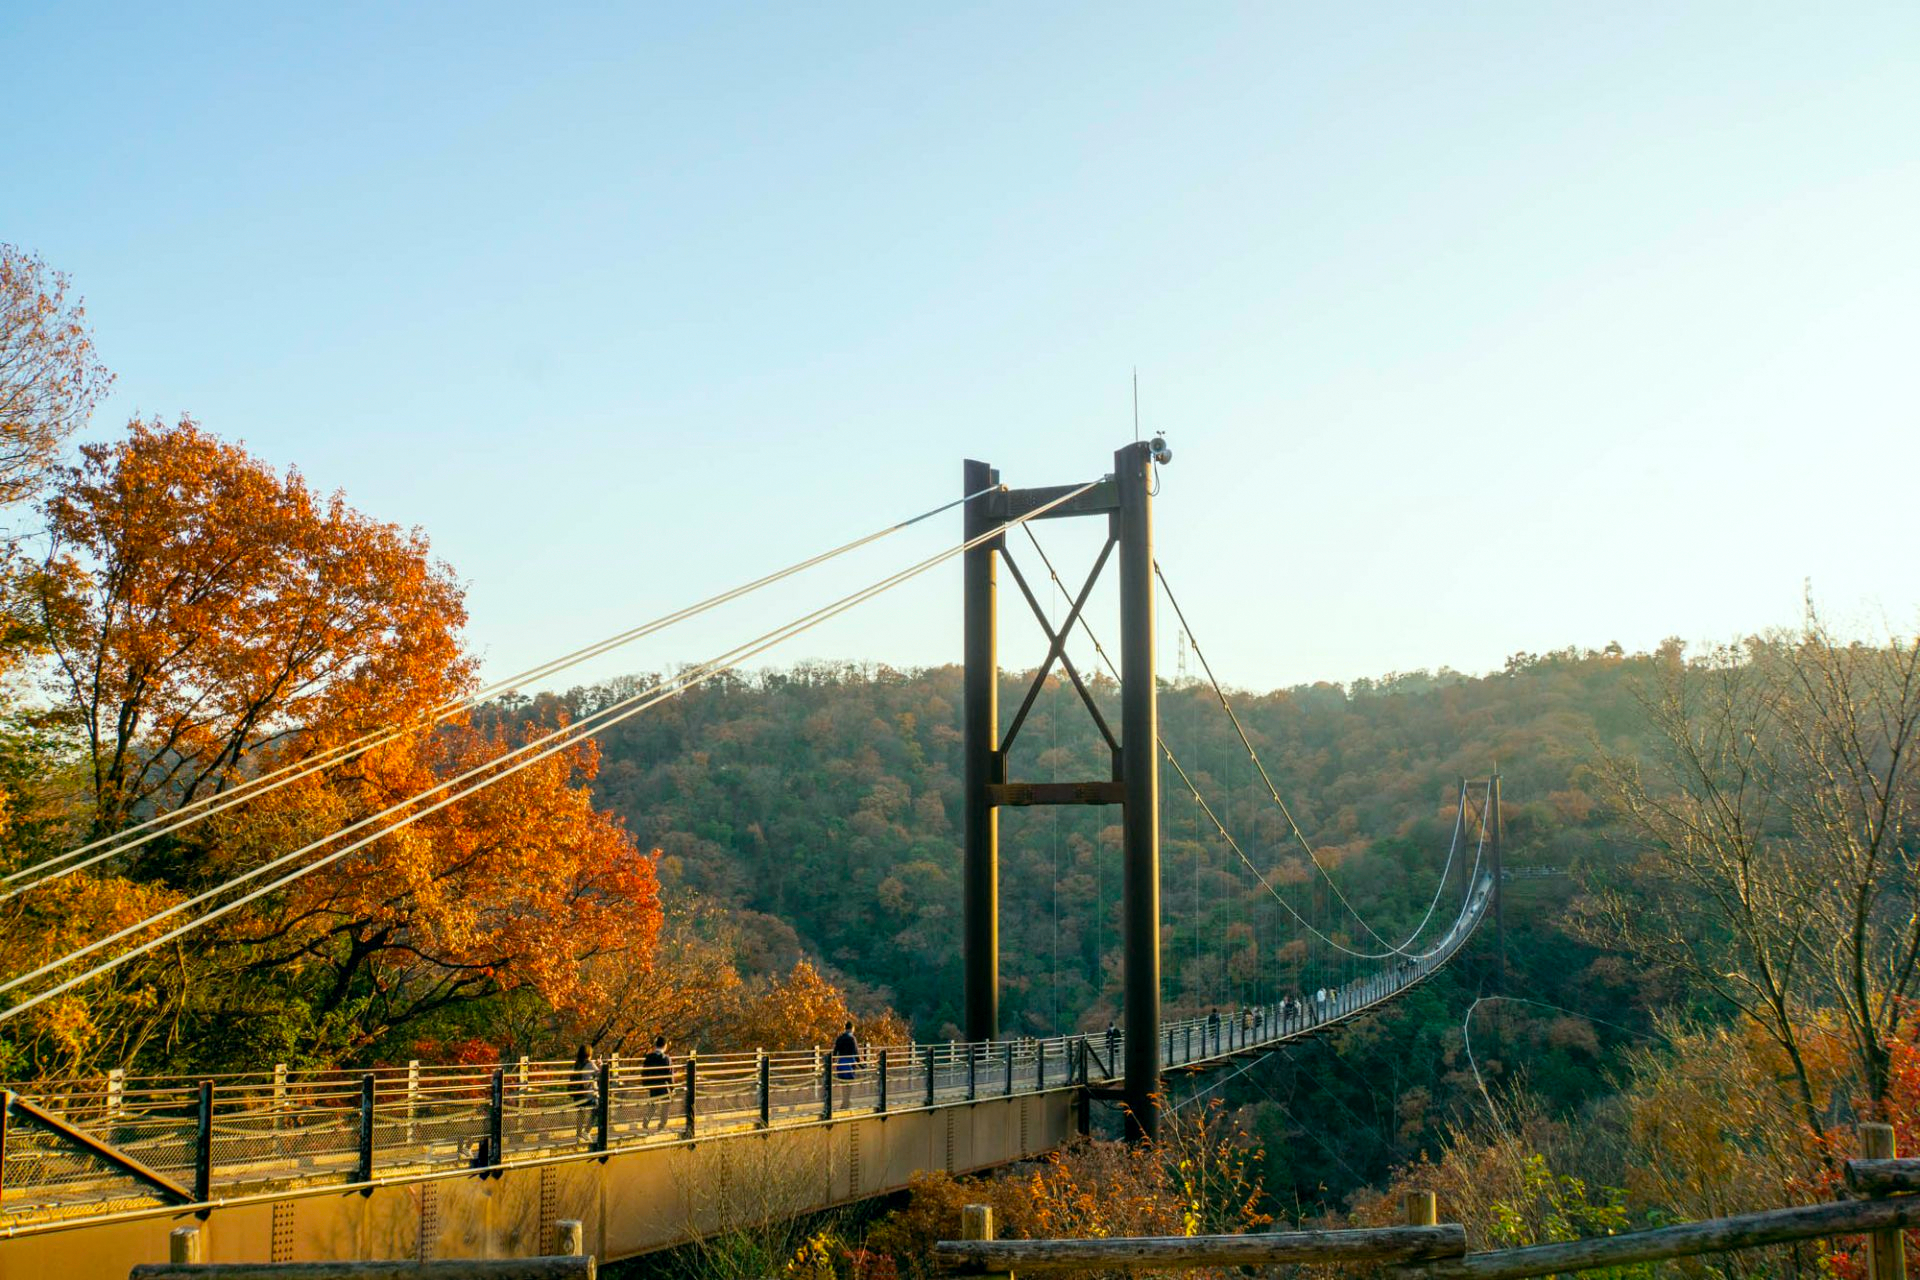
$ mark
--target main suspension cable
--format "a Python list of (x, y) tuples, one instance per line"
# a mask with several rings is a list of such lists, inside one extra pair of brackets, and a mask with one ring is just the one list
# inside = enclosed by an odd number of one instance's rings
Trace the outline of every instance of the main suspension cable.
[[(1090, 483), (784, 625), (726, 653), (546, 735), (373, 815), (169, 908), (27, 974), (0, 983), (0, 993), (57, 970), (280, 867), (499, 765), (499, 771), (296, 869), (1, 1011), (1, 1023), (289, 884), (498, 781), (565, 750), (681, 692), (732, 669), (760, 653), (905, 582), (966, 551), (1004, 535), (1005, 530), (1035, 518), (1095, 487)], [(517, 754), (525, 758), (502, 764)]]
[[(94, 865), (346, 761), (406, 735), (424, 731), (513, 688), (553, 675), (862, 547), (993, 491), (997, 486), (990, 486), (733, 588), (502, 679), (466, 695), (437, 705), (412, 721), (367, 732), (354, 740), (297, 760), (129, 827), (0, 877), (0, 901), (6, 901), (43, 884)], [(65, 866), (58, 865), (90, 853), (94, 855)], [(15, 883), (43, 872), (25, 884)]]

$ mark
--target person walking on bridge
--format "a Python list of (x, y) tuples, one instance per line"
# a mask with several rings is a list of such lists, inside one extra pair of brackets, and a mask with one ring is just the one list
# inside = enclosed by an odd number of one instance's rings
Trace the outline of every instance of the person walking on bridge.
[(642, 1122), (642, 1132), (650, 1130), (657, 1115), (660, 1129), (666, 1128), (669, 1107), (667, 1097), (670, 1085), (672, 1061), (667, 1051), (667, 1042), (664, 1035), (657, 1035), (652, 1047), (642, 1060), (642, 1077), (648, 1100)]
[(577, 1049), (570, 1072), (570, 1085), (575, 1113), (576, 1130), (575, 1141), (582, 1141), (593, 1124), (598, 1096), (597, 1064), (590, 1054), (588, 1046), (582, 1042)]
[(853, 1083), (860, 1049), (854, 1034), (854, 1022), (848, 1021), (833, 1043), (834, 1073), (843, 1086), (842, 1108), (851, 1108)]

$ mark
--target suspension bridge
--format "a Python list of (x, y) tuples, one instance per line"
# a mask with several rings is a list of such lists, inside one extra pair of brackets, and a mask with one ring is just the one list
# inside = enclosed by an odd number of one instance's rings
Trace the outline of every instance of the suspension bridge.
[[(1152, 1141), (1164, 1109), (1207, 1096), (1265, 1056), (1392, 1002), (1452, 961), (1485, 920), (1501, 928), (1499, 779), (1459, 784), (1454, 830), (1423, 918), (1401, 938), (1383, 937), (1350, 903), (1298, 828), (1152, 554), (1155, 471), (1171, 457), (1158, 439), (1120, 448), (1110, 474), (1089, 483), (1015, 490), (985, 463), (967, 462), (962, 498), (487, 686), (413, 724), (394, 726), (300, 759), (0, 879), (0, 904), (114, 859), (190, 824), (883, 538), (959, 505), (963, 541), (402, 801), (24, 973), (0, 976), (0, 1026), (536, 762), (661, 703), (956, 557), (961, 560), (964, 600), (963, 1040), (865, 1046), (853, 1063), (813, 1048), (687, 1055), (668, 1071), (609, 1058), (585, 1080), (572, 1063), (520, 1060), (488, 1067), (415, 1063), (363, 1071), (263, 1071), (187, 1079), (126, 1074), (13, 1082), (0, 1099), (0, 1280), (74, 1270), (100, 1275), (168, 1257), (170, 1233), (191, 1227), (206, 1261), (513, 1257), (553, 1251), (557, 1222), (581, 1222), (589, 1252), (608, 1260), (901, 1189), (920, 1171), (975, 1171), (1031, 1157), (1088, 1132), (1094, 1105), (1119, 1106), (1132, 1139)], [(1044, 805), (1112, 805), (1121, 813), (1123, 1019), (1101, 1032), (1005, 1037), (1000, 1024), (999, 810)], [(1223, 997), (1204, 1016), (1162, 1016), (1160, 818), (1163, 773), (1309, 945), (1343, 960), (1315, 986), (1257, 1003)], [(1154, 648), (1157, 583), (1287, 830), (1346, 917), (1339, 929), (1297, 908), (1242, 840), (1161, 736)], [(1021, 781), (1020, 734), (1057, 665), (1111, 757), (1107, 777), (1069, 781)], [(998, 594), (1003, 567), (1034, 617), (1048, 648), (1011, 718), (999, 707)], [(1035, 521), (1101, 519), (1107, 532), (1084, 584), (1069, 591), (1032, 531)], [(1117, 565), (1120, 631), (1116, 666), (1083, 611), (1108, 564)], [(1110, 723), (1067, 647), (1078, 632), (1119, 683), (1119, 726)], [(1018, 529), (1071, 607), (1056, 627), (1009, 542)]]

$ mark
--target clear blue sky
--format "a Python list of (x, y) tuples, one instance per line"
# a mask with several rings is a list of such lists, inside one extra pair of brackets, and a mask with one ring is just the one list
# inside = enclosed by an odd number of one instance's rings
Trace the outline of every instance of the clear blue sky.
[[(0, 233), (73, 274), (119, 381), (95, 428), (181, 410), (383, 517), (424, 527), (470, 587), (471, 637), (498, 674), (953, 495), (963, 455), (988, 457), (1016, 484), (1092, 478), (1131, 435), (1128, 372), (1140, 366), (1143, 422), (1174, 445), (1158, 512), (1161, 555), (1223, 676), (1251, 687), (1444, 664), (1484, 671), (1518, 649), (1728, 637), (1793, 618), (1804, 579), (1839, 613), (1909, 625), (1920, 594), (1911, 491), (1920, 465), (1920, 4), (1760, 4), (704, 6), (574, 5), (55, 5), (16, 0), (0, 8), (11, 123), (0, 136)], [(915, 665), (958, 657), (957, 570), (948, 570), (791, 650)], [(811, 597), (813, 588), (732, 613), (601, 670), (700, 657)], [(820, 582), (827, 592), (958, 535), (954, 517)]]

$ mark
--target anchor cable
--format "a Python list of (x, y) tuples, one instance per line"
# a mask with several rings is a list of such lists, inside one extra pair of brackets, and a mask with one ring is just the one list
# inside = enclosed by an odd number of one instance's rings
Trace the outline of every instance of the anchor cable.
[(129, 827), (0, 877), (1, 903), (39, 886), (130, 851), (149, 842), (356, 757), (411, 733), (421, 732), (530, 681), (545, 678), (896, 533), (998, 488), (991, 486), (886, 527), (625, 631), (496, 681), (465, 696), (444, 702), (405, 724), (373, 730), (347, 742), (287, 764)]

